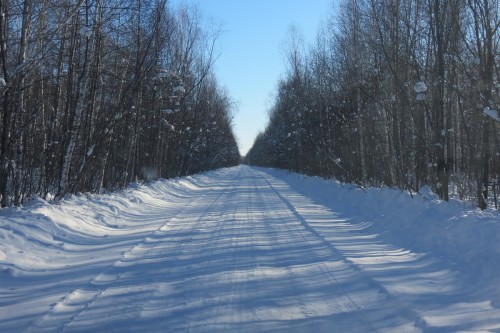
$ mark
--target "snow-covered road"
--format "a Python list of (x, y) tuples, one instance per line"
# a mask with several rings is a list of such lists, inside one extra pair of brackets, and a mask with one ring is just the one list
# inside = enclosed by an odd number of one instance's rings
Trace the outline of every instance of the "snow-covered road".
[[(7, 332), (393, 332), (500, 331), (500, 312), (491, 301), (482, 298), (452, 269), (431, 254), (423, 255), (391, 244), (366, 229), (369, 223), (354, 221), (295, 189), (287, 182), (264, 170), (241, 166), (151, 186), (129, 195), (78, 197), (56, 206), (41, 203), (30, 210), (7, 214), (2, 219), (0, 239), (8, 239), (17, 249), (0, 248), (0, 331)], [(32, 225), (37, 220), (52, 226), (49, 231)], [(21, 217), (27, 222), (17, 229), (13, 226)]]

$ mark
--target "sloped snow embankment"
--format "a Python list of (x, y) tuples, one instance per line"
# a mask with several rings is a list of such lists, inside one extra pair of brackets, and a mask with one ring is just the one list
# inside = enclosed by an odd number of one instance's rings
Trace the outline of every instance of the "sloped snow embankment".
[[(101, 253), (103, 247), (107, 249), (110, 259), (127, 247), (127, 239), (149, 234), (157, 228), (157, 222), (153, 217), (155, 208), (164, 208), (155, 205), (165, 205), (165, 199), (157, 200), (160, 195), (164, 197), (166, 192), (171, 198), (172, 206), (184, 197), (185, 190), (194, 186), (187, 178), (169, 181), (158, 181), (143, 186), (133, 185), (125, 190), (105, 195), (85, 195), (73, 196), (54, 205), (38, 198), (24, 207), (4, 209), (0, 216), (0, 271), (7, 275), (18, 276), (38, 274), (44, 275), (40, 271), (59, 269), (74, 265), (82, 265), (87, 262), (95, 262), (95, 253)], [(67, 251), (73, 254), (68, 261)], [(100, 258), (104, 263), (107, 258)]]
[[(117, 292), (127, 292), (118, 298), (131, 313), (161, 313), (167, 309), (183, 309), (187, 319), (193, 317), (201, 323), (207, 321), (185, 304), (197, 304), (217, 293), (234, 299), (236, 305), (246, 304), (250, 310), (261, 301), (268, 305), (268, 294), (257, 294), (251, 287), (255, 277), (239, 278), (249, 263), (236, 258), (250, 260), (252, 274), (261, 269), (258, 259), (273, 269), (289, 269), (292, 291), (283, 283), (283, 294), (275, 295), (296, 302), (296, 287), (325, 283), (331, 288), (327, 294), (323, 287), (313, 294), (302, 294), (304, 301), (321, 295), (325, 304), (330, 304), (332, 293), (353, 297), (329, 282), (339, 278), (318, 257), (310, 256), (315, 247), (344, 259), (339, 265), (356, 269), (351, 272), (367, 286), (384, 291), (381, 295), (393, 301), (393, 311), (400, 300), (410, 310), (405, 318), (421, 317), (425, 325), (408, 327), (409, 331), (420, 331), (426, 327), (447, 332), (456, 329), (498, 329), (500, 291), (500, 214), (492, 210), (480, 211), (457, 201), (441, 202), (431, 193), (413, 196), (393, 189), (361, 189), (353, 185), (274, 170), (239, 167), (178, 179), (158, 181), (106, 195), (79, 195), (52, 205), (38, 198), (24, 207), (5, 209), (0, 212), (0, 331), (17, 333), (22, 326), (36, 332), (61, 327), (76, 327), (96, 318), (96, 313), (102, 313), (105, 304), (113, 304)], [(308, 276), (303, 282), (278, 255), (285, 245), (289, 255), (296, 260), (299, 252), (317, 264), (328, 274), (328, 281), (317, 281), (321, 276)], [(200, 285), (199, 293), (190, 292), (194, 285), (184, 281), (211, 281), (206, 267), (223, 269), (221, 277), (229, 281), (223, 288), (210, 290), (212, 284)], [(377, 324), (371, 316), (380, 313), (354, 308), (347, 314), (337, 314), (348, 325), (360, 315)], [(157, 290), (153, 303), (146, 301), (155, 281), (163, 283), (166, 276), (181, 289), (178, 293), (162, 287)], [(300, 314), (315, 313), (313, 304), (303, 303)], [(222, 319), (228, 313), (227, 303), (216, 308)], [(183, 320), (172, 310), (170, 323)], [(287, 312), (276, 302), (277, 316)], [(123, 318), (117, 315), (110, 323), (115, 324)], [(298, 248), (297, 240), (307, 241)], [(189, 249), (194, 257), (186, 260)], [(141, 312), (134, 307), (145, 304)], [(135, 323), (149, 325), (138, 318)], [(240, 293), (235, 286), (246, 287)], [(216, 309), (206, 305), (207, 312)], [(287, 324), (273, 319), (274, 324)], [(106, 321), (106, 315), (96, 319)], [(149, 267), (149, 276), (143, 272)]]
[(268, 173), (287, 182), (294, 190), (328, 207), (332, 210), (349, 218), (350, 223), (370, 223), (366, 231), (375, 233), (385, 241), (418, 252), (431, 253), (458, 270), (466, 278), (470, 278), (472, 283), (477, 283), (483, 286), (491, 285), (487, 292), (497, 293), (496, 301), (500, 302), (499, 280), (500, 272), (500, 212), (490, 209), (482, 211), (457, 200), (443, 201), (427, 189), (420, 194), (411, 194), (396, 189), (384, 188), (363, 188), (350, 184), (342, 184), (336, 181), (284, 172), (285, 171), (265, 169)]
[(196, 185), (191, 177), (166, 181), (162, 180), (143, 185), (133, 185), (124, 190), (104, 195), (84, 195), (74, 196), (55, 204), (48, 203), (41, 199), (35, 199), (24, 207), (3, 209), (0, 213), (0, 332), (18, 332), (21, 327), (28, 325), (42, 316), (64, 300), (74, 300), (75, 295), (81, 295), (81, 286), (91, 291), (103, 274), (120, 264), (119, 260), (126, 260), (128, 255), (140, 250), (141, 245), (152, 235), (156, 233), (174, 216), (181, 213), (193, 198), (193, 194), (204, 184), (205, 175), (196, 177)]
[[(414, 250), (432, 253), (453, 264), (470, 267), (473, 277), (494, 278), (500, 271), (500, 213), (491, 209), (482, 211), (455, 200), (443, 202), (429, 191), (412, 195), (395, 189), (361, 188), (347, 184), (275, 170), (266, 169), (271, 175), (285, 180), (297, 191), (308, 196), (338, 212), (350, 217), (351, 222), (370, 221), (371, 225), (369, 229), (392, 243)], [(54, 269), (67, 265), (76, 264), (73, 257), (69, 264), (64, 261), (64, 251), (73, 251), (82, 246), (108, 246), (108, 236), (124, 236), (133, 233), (148, 233), (156, 225), (150, 225), (140, 216), (147, 216), (159, 193), (169, 193), (173, 204), (181, 198), (186, 189), (196, 187), (190, 177), (168, 181), (158, 181), (142, 186), (133, 185), (129, 189), (108, 195), (87, 195), (75, 196), (58, 204), (50, 204), (37, 198), (24, 208), (3, 209), (0, 218), (0, 269), (5, 273), (16, 275), (40, 269)], [(131, 218), (123, 218), (123, 213)]]

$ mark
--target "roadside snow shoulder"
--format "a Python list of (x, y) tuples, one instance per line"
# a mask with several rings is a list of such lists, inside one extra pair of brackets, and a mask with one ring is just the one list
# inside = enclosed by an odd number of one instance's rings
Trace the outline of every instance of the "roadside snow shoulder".
[(459, 266), (474, 279), (490, 279), (498, 277), (500, 270), (500, 213), (492, 209), (482, 211), (457, 200), (446, 202), (440, 200), (428, 190), (412, 196), (408, 193), (399, 190), (386, 188), (360, 188), (355, 185), (343, 184), (333, 180), (327, 180), (317, 177), (311, 177), (274, 169), (260, 169), (287, 182), (293, 189), (338, 213), (348, 217), (351, 223), (367, 223), (371, 225), (365, 230), (377, 234), (386, 241), (410, 250), (432, 253), (450, 264)]
[(128, 239), (150, 233), (158, 227), (156, 221), (150, 217), (155, 214), (155, 209), (160, 210), (166, 206), (186, 199), (188, 191), (203, 183), (203, 176), (199, 176), (194, 182), (191, 177), (167, 180), (159, 180), (142, 185), (132, 184), (126, 189), (106, 194), (89, 194), (73, 195), (57, 203), (49, 203), (40, 198), (36, 198), (23, 207), (3, 209), (0, 215), (0, 283), (2, 278), (24, 276), (43, 275), (46, 270), (62, 269), (91, 262), (95, 259), (99, 249), (108, 248), (108, 258), (101, 258), (103, 263), (114, 258), (126, 248)]

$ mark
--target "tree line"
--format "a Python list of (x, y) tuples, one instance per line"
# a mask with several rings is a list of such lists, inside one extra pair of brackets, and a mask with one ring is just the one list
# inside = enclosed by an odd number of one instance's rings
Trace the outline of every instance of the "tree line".
[(2, 206), (19, 205), (36, 195), (46, 198), (61, 198), (66, 194), (86, 191), (95, 192), (123, 187), (134, 181), (185, 175), (239, 163), (239, 153), (231, 126), (234, 104), (218, 83), (213, 71), (213, 65), (218, 56), (217, 41), (221, 31), (216, 25), (207, 26), (196, 7), (180, 6), (174, 9), (164, 0), (1, 0), (0, 5), (0, 191)]
[(452, 195), (474, 202), (483, 209), (497, 196), (500, 179), (500, 121), (499, 106), (500, 80), (499, 63), (500, 57), (499, 0), (340, 0), (337, 12), (323, 24), (313, 45), (306, 47), (295, 29), (291, 29), (286, 53), (287, 71), (279, 82), (266, 129), (258, 137), (246, 157), (246, 163), (280, 168), (367, 185), (398, 187), (417, 192), (426, 184), (445, 201)]

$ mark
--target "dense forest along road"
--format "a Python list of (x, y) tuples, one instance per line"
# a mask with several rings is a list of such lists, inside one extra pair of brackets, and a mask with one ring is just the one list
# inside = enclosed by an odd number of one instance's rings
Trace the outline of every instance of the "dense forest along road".
[[(292, 189), (289, 184), (264, 170), (241, 166), (177, 180), (177, 193), (140, 201), (143, 211), (127, 210), (121, 205), (122, 232), (118, 235), (109, 235), (107, 241), (99, 244), (79, 238), (81, 249), (62, 253), (71, 264), (25, 282), (7, 280), (11, 285), (10, 303), (3, 297), (1, 305), (0, 326), (6, 332), (289, 332), (441, 332), (463, 330), (499, 328), (500, 311), (479, 302), (473, 305), (461, 298), (467, 292), (455, 273), (430, 255), (414, 253), (383, 242), (378, 237), (363, 230), (364, 224), (356, 223)], [(82, 256), (85, 252), (92, 253), (92, 259)], [(139, 224), (146, 225), (148, 229), (136, 229)], [(112, 250), (103, 244), (115, 244)]]

